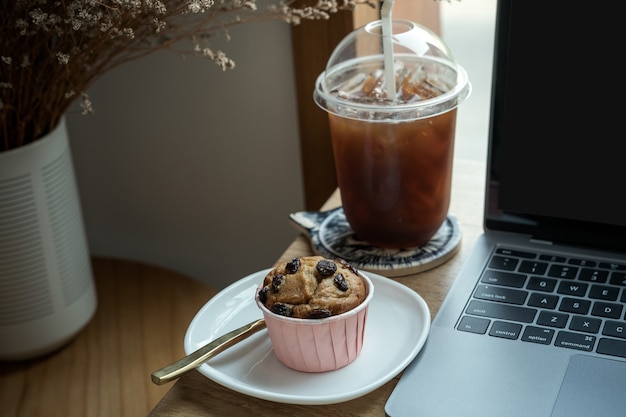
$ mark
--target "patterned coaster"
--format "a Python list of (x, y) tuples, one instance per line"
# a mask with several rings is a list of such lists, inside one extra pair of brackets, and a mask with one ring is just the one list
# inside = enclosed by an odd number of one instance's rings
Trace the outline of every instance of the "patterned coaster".
[(448, 215), (444, 223), (432, 239), (426, 244), (419, 247), (403, 249), (385, 249), (372, 246), (366, 242), (357, 239), (349, 225), (341, 207), (327, 211), (321, 212), (310, 212), (304, 211), (289, 214), (290, 218), (299, 230), (309, 235), (315, 253), (328, 258), (340, 257), (348, 261), (357, 268), (390, 277), (405, 276), (431, 269), (444, 263), (456, 253), (460, 245), (461, 233), (455, 217)]

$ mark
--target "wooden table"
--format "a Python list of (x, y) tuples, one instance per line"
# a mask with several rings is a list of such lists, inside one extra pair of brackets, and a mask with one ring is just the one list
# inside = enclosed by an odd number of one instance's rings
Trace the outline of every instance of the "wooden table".
[[(183, 355), (183, 337), (190, 322), (198, 311), (216, 292), (207, 286), (175, 272), (154, 266), (125, 260), (94, 258), (93, 265), (99, 304), (95, 316), (81, 333), (67, 346), (43, 358), (15, 363), (0, 363), (0, 417), (70, 417), (181, 416), (305, 416), (384, 416), (383, 405), (395, 386), (397, 378), (366, 396), (343, 403), (324, 406), (305, 406), (274, 403), (236, 393), (209, 380), (194, 370), (171, 385), (158, 386), (149, 381), (151, 373)], [(434, 316), (481, 226), (484, 164), (458, 160), (455, 165), (454, 185), (450, 213), (456, 216), (463, 234), (461, 248), (456, 256), (440, 267), (420, 274), (395, 279), (420, 293), (427, 302)], [(313, 254), (308, 241), (302, 236), (297, 238), (277, 261), (288, 260), (296, 256)], [(336, 192), (323, 208), (328, 209), (341, 203)]]
[(95, 316), (77, 337), (59, 351), (42, 358), (20, 362), (0, 362), (0, 417), (126, 417), (145, 416), (169, 390), (170, 386), (156, 386), (151, 381), (149, 374), (184, 355), (183, 340), (187, 327), (197, 312), (217, 291), (178, 273), (154, 266), (124, 260), (95, 258), (92, 262), (99, 303)]
[[(396, 384), (398, 376), (378, 389), (360, 398), (337, 404), (311, 406), (276, 403), (240, 394), (222, 386), (206, 378), (197, 371), (192, 371), (179, 379), (148, 416), (153, 417), (179, 416), (192, 417), (227, 416), (231, 417), (272, 416), (303, 416), (311, 417), (342, 416), (377, 417), (384, 416), (383, 406)], [(482, 217), (484, 189), (484, 171), (485, 167), (483, 163), (459, 160), (455, 162), (452, 198), (450, 213), (456, 217), (462, 232), (462, 242), (458, 253), (446, 263), (434, 269), (414, 275), (394, 279), (418, 292), (427, 301), (433, 318), (469, 251), (474, 240), (482, 230)], [(298, 256), (314, 254), (306, 237), (300, 236), (287, 249), (278, 261), (286, 261)], [(339, 194), (335, 193), (322, 209), (334, 208), (340, 204)]]

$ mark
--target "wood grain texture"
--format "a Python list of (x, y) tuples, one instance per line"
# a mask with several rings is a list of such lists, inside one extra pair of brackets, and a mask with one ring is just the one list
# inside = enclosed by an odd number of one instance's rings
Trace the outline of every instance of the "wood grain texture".
[(97, 258), (92, 261), (99, 303), (95, 316), (76, 338), (60, 350), (43, 358), (20, 362), (0, 362), (0, 417), (28, 416), (67, 417), (104, 417), (145, 416), (169, 390), (170, 386), (157, 386), (150, 381), (150, 373), (183, 356), (183, 338), (189, 324), (197, 312), (217, 291), (178, 273), (153, 266), (122, 260)]
[(329, 126), (326, 113), (313, 102), (313, 91), (316, 79), (324, 70), (329, 57), (335, 47), (353, 28), (352, 14), (348, 12), (339, 12), (327, 21), (304, 21), (299, 25), (292, 27), (292, 45), (297, 94), (302, 172), (305, 192), (305, 206), (307, 210), (313, 210), (321, 206), (337, 186), (337, 182), (334, 167), (334, 159), (330, 137)]
[[(315, 406), (281, 404), (243, 395), (221, 386), (193, 371), (172, 384), (157, 386), (150, 381), (150, 373), (184, 355), (182, 340), (189, 324), (199, 310), (216, 292), (202, 284), (177, 273), (154, 266), (121, 260), (95, 258), (93, 264), (99, 303), (96, 314), (83, 331), (68, 345), (51, 355), (34, 360), (14, 363), (0, 363), (0, 417), (67, 417), (152, 416), (223, 416), (236, 417), (290, 415), (318, 417), (333, 415), (369, 417), (382, 416), (384, 404), (397, 382), (397, 377), (365, 396), (338, 404)], [(485, 167), (483, 163), (455, 160), (452, 199), (450, 213), (456, 216), (463, 234), (461, 247), (457, 255), (443, 265), (427, 272), (393, 279), (419, 292), (427, 302), (434, 316), (482, 227), (482, 211)], [(306, 238), (299, 235), (276, 262), (313, 253)], [(323, 207), (327, 209), (340, 205), (339, 193), (335, 191)]]
[(282, 404), (251, 397), (244, 396), (221, 386), (207, 379), (198, 372), (194, 371), (181, 378), (167, 396), (153, 411), (149, 416), (170, 417), (178, 416), (193, 417), (223, 417), (227, 416), (266, 417), (287, 416), (310, 417), (329, 417), (333, 416), (352, 417), (383, 416), (382, 411), (386, 400), (397, 382), (397, 378), (371, 393), (357, 399), (337, 404), (323, 405), (313, 405)]
[[(153, 417), (198, 417), (202, 416), (259, 417), (289, 416), (310, 417), (343, 416), (376, 417), (384, 416), (384, 404), (397, 383), (399, 375), (376, 390), (362, 397), (338, 404), (309, 406), (277, 403), (251, 397), (235, 392), (208, 379), (195, 370), (179, 379), (163, 399), (148, 416)], [(393, 279), (418, 292), (428, 304), (433, 318), (436, 313), (468, 254), (475, 239), (482, 230), (482, 216), (484, 192), (484, 162), (462, 161), (455, 161), (450, 213), (456, 217), (462, 232), (462, 241), (460, 249), (454, 257), (444, 264), (432, 270), (409, 276)], [(286, 261), (298, 256), (313, 254), (309, 240), (299, 235), (276, 262)], [(340, 203), (339, 192), (335, 191), (322, 209), (337, 207)]]

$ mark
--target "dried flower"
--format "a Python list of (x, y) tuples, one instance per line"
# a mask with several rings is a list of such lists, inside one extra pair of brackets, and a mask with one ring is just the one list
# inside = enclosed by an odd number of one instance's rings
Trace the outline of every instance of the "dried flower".
[[(223, 70), (234, 68), (235, 64), (223, 51), (213, 51), (209, 41), (220, 33), (228, 34), (228, 28), (242, 23), (272, 20), (281, 20), (295, 25), (304, 20), (328, 19), (331, 14), (341, 10), (351, 10), (359, 4), (375, 5), (375, 0), (318, 0), (315, 6), (294, 7), (294, 0), (282, 0), (261, 10), (256, 0), (10, 0), (0, 2), (0, 152), (18, 147), (35, 140), (51, 131), (73, 102), (79, 98), (83, 114), (93, 113), (93, 107), (86, 91), (98, 77), (115, 67), (159, 50), (167, 49), (212, 60)], [(193, 40), (194, 45), (188, 50), (181, 50), (182, 40)]]

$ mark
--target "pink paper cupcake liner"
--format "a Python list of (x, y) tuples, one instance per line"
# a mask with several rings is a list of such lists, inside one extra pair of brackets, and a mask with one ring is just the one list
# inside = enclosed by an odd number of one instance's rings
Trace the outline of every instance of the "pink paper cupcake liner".
[(257, 304), (263, 313), (276, 357), (284, 364), (290, 368), (305, 372), (322, 372), (336, 370), (349, 364), (357, 358), (362, 350), (366, 325), (368, 308), (374, 293), (374, 288), (370, 279), (363, 274), (360, 274), (367, 287), (367, 295), (365, 299), (360, 305), (349, 311), (339, 315), (321, 319), (305, 319), (285, 317), (271, 312), (260, 302), (257, 295), (256, 300)]

